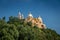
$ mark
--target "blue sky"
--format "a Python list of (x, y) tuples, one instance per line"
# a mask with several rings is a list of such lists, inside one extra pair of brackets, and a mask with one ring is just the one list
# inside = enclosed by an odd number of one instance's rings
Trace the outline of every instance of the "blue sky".
[(24, 14), (25, 17), (27, 17), (28, 13), (31, 12), (35, 18), (36, 17), (41, 16), (44, 22), (48, 28), (58, 31), (56, 32), (60, 34), (60, 0), (0, 0), (0, 18), (4, 16), (6, 16), (6, 20), (8, 20), (9, 16), (17, 16), (18, 15), (18, 11), (19, 11), (23, 14)]

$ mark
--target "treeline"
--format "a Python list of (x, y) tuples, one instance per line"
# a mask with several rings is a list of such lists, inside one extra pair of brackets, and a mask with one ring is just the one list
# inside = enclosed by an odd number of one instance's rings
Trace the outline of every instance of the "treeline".
[(48, 29), (42, 29), (35, 27), (37, 26), (32, 27), (31, 24), (32, 23), (25, 23), (24, 20), (26, 19), (21, 19), (21, 20), (16, 17), (10, 16), (8, 21), (6, 23), (5, 17), (0, 18), (0, 40), (60, 40), (60, 35), (56, 33), (57, 32), (53, 30), (46, 28)]

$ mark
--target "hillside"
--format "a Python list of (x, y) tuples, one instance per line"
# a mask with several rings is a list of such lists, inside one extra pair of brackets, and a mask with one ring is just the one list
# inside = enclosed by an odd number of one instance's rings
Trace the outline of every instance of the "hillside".
[(44, 29), (41, 29), (37, 27), (36, 26), (32, 27), (31, 22), (27, 23), (24, 22), (25, 19), (21, 19), (21, 20), (16, 17), (11, 16), (10, 18), (9, 16), (9, 19), (6, 23), (5, 17), (0, 18), (0, 40), (60, 40), (60, 35), (58, 33), (57, 34), (55, 30), (52, 30), (48, 28)]

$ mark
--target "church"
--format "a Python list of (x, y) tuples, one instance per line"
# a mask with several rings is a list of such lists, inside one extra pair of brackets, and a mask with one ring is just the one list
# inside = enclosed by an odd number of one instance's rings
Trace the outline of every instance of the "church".
[[(43, 29), (47, 28), (46, 27), (46, 26), (43, 22), (41, 17), (40, 16), (36, 18), (34, 18), (31, 12), (29, 12), (27, 18), (25, 18), (25, 22), (31, 22), (32, 23), (32, 27), (36, 26), (37, 27)], [(18, 18), (20, 19), (24, 19), (24, 15), (23, 14), (22, 15), (20, 11), (18, 14)]]

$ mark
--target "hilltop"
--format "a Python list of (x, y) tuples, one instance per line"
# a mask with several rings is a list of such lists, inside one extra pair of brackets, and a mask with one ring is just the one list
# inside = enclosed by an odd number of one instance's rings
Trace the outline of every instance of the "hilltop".
[(60, 35), (58, 33), (57, 34), (55, 30), (52, 30), (48, 28), (44, 29), (42, 29), (36, 26), (32, 26), (32, 23), (30, 22), (26, 23), (28, 22), (25, 22), (25, 19), (20, 19), (17, 17), (10, 16), (8, 21), (6, 23), (5, 17), (2, 17), (0, 20), (0, 40), (60, 40)]

